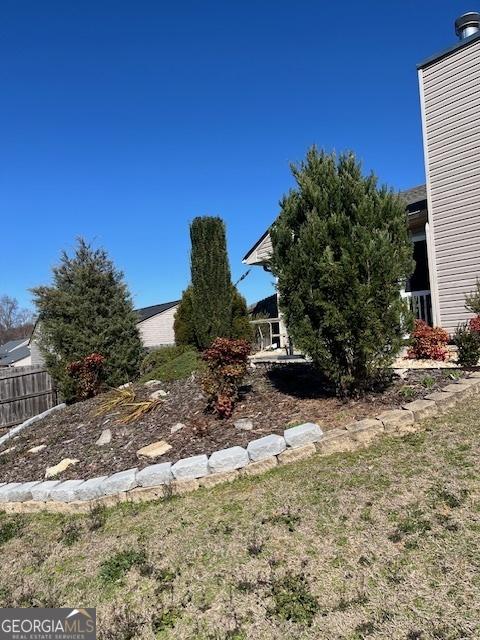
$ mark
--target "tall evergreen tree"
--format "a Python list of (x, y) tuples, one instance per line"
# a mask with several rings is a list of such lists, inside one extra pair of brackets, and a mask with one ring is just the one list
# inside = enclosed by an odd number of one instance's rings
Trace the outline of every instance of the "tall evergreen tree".
[(175, 319), (175, 338), (177, 344), (191, 344), (201, 350), (207, 348), (216, 337), (227, 337), (251, 339), (252, 334), (245, 300), (231, 282), (226, 243), (225, 225), (219, 217), (196, 217), (190, 226), (191, 248), (191, 284), (184, 292)]
[(217, 217), (204, 216), (195, 218), (190, 225), (191, 254), (192, 313), (196, 339), (201, 349), (207, 348), (215, 337), (229, 336), (232, 310), (232, 298), (231, 277), (227, 253), (225, 227), (223, 221)]
[(121, 272), (117, 270), (103, 249), (94, 250), (83, 239), (79, 239), (73, 258), (62, 252), (59, 266), (53, 267), (53, 282), (51, 286), (41, 286), (33, 289), (34, 299), (39, 315), (40, 329), (39, 345), (44, 355), (48, 367), (67, 400), (73, 397), (72, 383), (66, 372), (67, 365), (93, 353), (99, 353), (105, 357), (105, 382), (114, 387), (137, 377), (143, 350), (138, 331), (130, 294)]
[(290, 335), (295, 345), (307, 354), (332, 382), (340, 395), (356, 393), (369, 386), (378, 376), (383, 374), (401, 348), (403, 336), (410, 326), (411, 316), (400, 296), (400, 288), (413, 269), (412, 244), (408, 236), (405, 207), (400, 198), (385, 188), (378, 188), (375, 176), (362, 176), (361, 167), (351, 153), (338, 157), (322, 152), (313, 147), (300, 165), (291, 167), (297, 185), (281, 201), (281, 212), (271, 231), (273, 247), (272, 270), (278, 278), (280, 303)]

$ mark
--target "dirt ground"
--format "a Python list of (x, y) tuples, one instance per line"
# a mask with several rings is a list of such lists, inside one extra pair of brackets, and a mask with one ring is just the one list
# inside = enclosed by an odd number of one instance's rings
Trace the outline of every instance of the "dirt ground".
[[(406, 374), (406, 380), (395, 377), (388, 387), (356, 400), (343, 401), (335, 397), (309, 365), (260, 365), (250, 373), (231, 419), (220, 420), (205, 410), (206, 402), (198, 382), (194, 377), (152, 387), (138, 385), (134, 387), (137, 399), (147, 399), (154, 390), (163, 389), (168, 393), (154, 410), (132, 424), (124, 424), (119, 410), (99, 416), (95, 414), (104, 396), (70, 406), (29, 427), (2, 447), (13, 449), (0, 456), (0, 480), (5, 481), (41, 480), (47, 467), (55, 465), (65, 458), (77, 459), (78, 463), (70, 467), (60, 475), (61, 479), (94, 477), (133, 467), (141, 468), (154, 462), (171, 461), (236, 445), (245, 446), (249, 441), (271, 433), (282, 433), (286, 427), (308, 421), (319, 423), (324, 430), (344, 426), (356, 420), (377, 415), (384, 410), (398, 407), (452, 382), (452, 373), (447, 370), (413, 371)], [(165, 454), (155, 460), (138, 457), (137, 452), (143, 446), (163, 440), (173, 447)], [(110, 429), (113, 438), (108, 445), (98, 447), (95, 443), (104, 429)], [(253, 430), (241, 431), (233, 425), (239, 418), (249, 418), (253, 424)], [(179, 422), (185, 426), (172, 434), (171, 428)], [(30, 453), (31, 448), (47, 445), (41, 451)]]
[(447, 416), (426, 422), (420, 432), (400, 438), (383, 438), (367, 450), (325, 457), (317, 455), (304, 462), (278, 467), (267, 474), (164, 501), (140, 505), (126, 503), (112, 510), (96, 510), (85, 516), (69, 517), (58, 515), (0, 516), (0, 607), (94, 606), (97, 610), (98, 640), (472, 640), (480, 638), (480, 546), (479, 422), (480, 400), (471, 400)]

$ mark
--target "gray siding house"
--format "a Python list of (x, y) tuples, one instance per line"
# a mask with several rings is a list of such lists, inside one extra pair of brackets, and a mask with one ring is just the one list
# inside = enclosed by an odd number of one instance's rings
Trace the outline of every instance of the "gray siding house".
[(470, 12), (456, 21), (456, 30), (460, 40), (456, 45), (420, 64), (418, 68), (420, 89), (427, 188), (428, 213), (427, 238), (431, 281), (433, 321), (451, 332), (469, 316), (464, 306), (465, 294), (471, 293), (480, 272), (480, 14)]
[[(455, 26), (459, 42), (445, 51), (421, 63), (418, 67), (425, 161), (427, 183), (401, 193), (405, 202), (407, 222), (414, 248), (415, 270), (402, 295), (409, 300), (416, 317), (436, 326), (442, 326), (452, 333), (458, 324), (468, 319), (469, 315), (465, 308), (465, 295), (472, 291), (480, 274), (480, 13), (470, 13), (458, 19)], [(257, 241), (242, 259), (245, 264), (261, 266), (268, 270), (272, 247), (268, 229)], [(289, 337), (278, 311), (277, 316), (268, 319), (271, 325), (271, 335), (278, 346), (286, 346)]]

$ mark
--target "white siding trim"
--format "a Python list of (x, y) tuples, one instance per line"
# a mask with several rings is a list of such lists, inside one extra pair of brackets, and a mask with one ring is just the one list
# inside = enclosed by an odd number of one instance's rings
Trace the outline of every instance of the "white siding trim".
[(141, 322), (137, 323), (137, 326), (143, 346), (147, 348), (152, 348), (171, 345), (175, 344), (174, 325), (174, 317), (179, 305), (173, 307), (155, 315)]
[(430, 182), (429, 159), (426, 126), (425, 103), (424, 99), (423, 78), (423, 69), (418, 70), (419, 83), (422, 126), (424, 157), (426, 176), (428, 220), (425, 225), (425, 229), (427, 244), (427, 254), (430, 278), (430, 283), (433, 325), (441, 326), (441, 318), (439, 304), (438, 287), (436, 266), (435, 245), (434, 229), (432, 217), (430, 213), (432, 210), (432, 198)]

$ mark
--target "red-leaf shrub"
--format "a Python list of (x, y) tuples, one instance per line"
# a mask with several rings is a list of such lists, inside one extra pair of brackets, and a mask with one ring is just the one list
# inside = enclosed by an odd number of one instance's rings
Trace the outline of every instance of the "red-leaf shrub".
[(77, 361), (72, 362), (67, 365), (67, 371), (74, 384), (76, 398), (82, 400), (90, 398), (98, 394), (100, 390), (103, 379), (105, 359), (101, 354), (93, 353)]
[(448, 356), (448, 351), (447, 346), (449, 339), (449, 335), (447, 331), (439, 327), (432, 327), (421, 320), (415, 320), (415, 328), (412, 337), (412, 345), (408, 351), (408, 357), (419, 359), (446, 360)]
[(475, 332), (480, 334), (480, 315), (478, 315), (470, 319), (469, 323), (469, 327), (472, 332)]
[(213, 408), (220, 417), (225, 418), (230, 417), (233, 411), (234, 403), (238, 395), (238, 390), (247, 371), (248, 356), (251, 346), (247, 341), (227, 338), (216, 338), (208, 349), (203, 352), (202, 357), (208, 367), (202, 381), (203, 388), (208, 398), (209, 406)]

